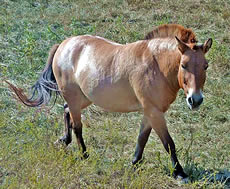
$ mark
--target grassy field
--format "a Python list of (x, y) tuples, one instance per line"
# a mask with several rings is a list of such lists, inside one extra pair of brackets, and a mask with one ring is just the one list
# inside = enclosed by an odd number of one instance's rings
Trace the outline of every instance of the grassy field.
[[(230, 174), (230, 17), (230, 0), (174, 0), (170, 1), (156, 0), (104, 0), (100, 1), (92, 0), (49, 0), (0, 0), (0, 160), (0, 188), (230, 188), (230, 180), (225, 178)], [(2, 80), (7, 79), (17, 85), (29, 91), (30, 86), (35, 82), (39, 74), (44, 67), (50, 47), (55, 43), (59, 43), (67, 37), (74, 35), (89, 34), (101, 36), (120, 43), (133, 42), (144, 38), (145, 34), (156, 26), (165, 23), (177, 23), (193, 29), (197, 35), (199, 42), (203, 42), (210, 37), (215, 41), (207, 57), (210, 63), (207, 73), (207, 79), (204, 91), (205, 99), (199, 111), (190, 111), (187, 107), (184, 96), (183, 91), (179, 92), (177, 100), (173, 103), (166, 116), (170, 133), (174, 140), (177, 148), (178, 157), (190, 177), (191, 182), (187, 184), (180, 184), (170, 176), (170, 169), (171, 161), (156, 134), (152, 132), (144, 152), (144, 160), (141, 166), (134, 172), (131, 164), (142, 115), (138, 113), (121, 114), (105, 112), (98, 107), (92, 106), (84, 111), (87, 120), (84, 124), (83, 134), (90, 155), (87, 160), (80, 160), (80, 155), (75, 142), (66, 149), (57, 149), (52, 143), (62, 135), (63, 129), (63, 100), (60, 96), (54, 108), (50, 109), (51, 105), (46, 109), (41, 110), (25, 107), (12, 98), (12, 94)]]

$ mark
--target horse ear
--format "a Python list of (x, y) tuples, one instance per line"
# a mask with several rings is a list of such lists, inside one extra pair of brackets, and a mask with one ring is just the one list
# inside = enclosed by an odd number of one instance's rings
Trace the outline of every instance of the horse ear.
[(206, 41), (205, 42), (202, 47), (203, 49), (204, 54), (208, 52), (212, 45), (212, 38), (210, 38)]
[(176, 39), (178, 43), (178, 48), (183, 55), (185, 51), (189, 49), (189, 48), (184, 42), (177, 38), (177, 36), (175, 36)]

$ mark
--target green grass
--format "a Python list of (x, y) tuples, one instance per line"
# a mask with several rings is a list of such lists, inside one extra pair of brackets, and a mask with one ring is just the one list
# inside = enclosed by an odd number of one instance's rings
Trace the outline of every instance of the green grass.
[[(230, 1), (212, 0), (205, 0), (195, 1), (187, 0), (179, 1), (121, 0), (114, 1), (110, 0), (97, 1), (69, 0), (50, 0), (0, 0), (0, 113), (0, 188), (230, 188), (230, 182), (221, 182), (218, 176), (222, 173), (226, 175), (230, 172), (230, 36)], [(176, 144), (179, 159), (189, 175), (192, 182), (181, 186), (170, 175), (171, 162), (160, 141), (153, 131), (144, 152), (144, 163), (134, 172), (131, 164), (142, 115), (138, 113), (121, 114), (117, 113), (107, 113), (97, 107), (93, 106), (84, 111), (88, 123), (84, 125), (83, 134), (90, 155), (88, 159), (82, 161), (75, 141), (66, 149), (57, 149), (52, 143), (62, 135), (63, 129), (63, 99), (59, 98), (57, 103), (52, 110), (41, 110), (25, 107), (12, 98), (12, 94), (2, 80), (7, 79), (21, 87), (28, 89), (36, 80), (40, 71), (44, 68), (49, 50), (53, 44), (59, 43), (67, 37), (74, 35), (89, 34), (98, 35), (122, 43), (132, 42), (144, 38), (145, 34), (155, 26), (164, 23), (177, 23), (193, 29), (197, 35), (200, 43), (212, 36), (214, 41), (213, 45), (206, 58), (210, 61), (204, 93), (205, 100), (199, 111), (195, 112), (188, 110), (184, 97), (183, 90), (179, 92), (177, 100), (173, 103), (166, 116), (170, 133)]]

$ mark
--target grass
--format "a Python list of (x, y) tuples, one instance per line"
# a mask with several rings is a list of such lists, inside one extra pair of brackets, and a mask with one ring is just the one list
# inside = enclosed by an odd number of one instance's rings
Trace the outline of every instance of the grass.
[(133, 42), (143, 38), (146, 33), (154, 26), (165, 23), (177, 23), (193, 29), (196, 33), (200, 42), (212, 37), (214, 41), (213, 45), (206, 58), (210, 61), (205, 89), (205, 101), (198, 112), (189, 111), (186, 106), (183, 91), (179, 92), (177, 100), (173, 103), (166, 116), (170, 133), (176, 144), (179, 159), (189, 175), (192, 183), (181, 185), (170, 176), (170, 160), (156, 134), (152, 132), (145, 150), (143, 164), (134, 172), (131, 164), (139, 128), (141, 114), (137, 113), (122, 114), (105, 112), (97, 107), (93, 106), (84, 111), (87, 121), (84, 125), (83, 133), (90, 156), (87, 160), (82, 161), (76, 143), (71, 144), (67, 149), (57, 149), (52, 143), (62, 135), (63, 127), (63, 99), (59, 98), (57, 103), (52, 110), (28, 109), (13, 99), (11, 93), (2, 81), (0, 85), (0, 188), (230, 188), (230, 181), (220, 180), (219, 175), (229, 175), (230, 169), (230, 84), (230, 37), (229, 33), (230, 23), (230, 1), (196, 0), (171, 1), (129, 0), (125, 1), (121, 0), (114, 1), (108, 0), (97, 1), (93, 0), (85, 1), (61, 0), (1, 0), (0, 5), (0, 73), (1, 81), (6, 78), (19, 86), (28, 89), (36, 80), (39, 73), (44, 67), (50, 47), (55, 43), (59, 43), (67, 37), (74, 35), (89, 34), (101, 36), (120, 43)]

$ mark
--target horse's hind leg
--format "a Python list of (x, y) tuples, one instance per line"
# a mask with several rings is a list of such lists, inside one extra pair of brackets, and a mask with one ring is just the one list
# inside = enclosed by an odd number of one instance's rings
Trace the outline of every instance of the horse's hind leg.
[(147, 142), (152, 129), (150, 125), (149, 125), (145, 119), (144, 118), (141, 124), (141, 128), (140, 129), (138, 138), (135, 151), (134, 158), (132, 162), (133, 166), (134, 165), (139, 162), (142, 158), (142, 153), (143, 155), (144, 148)]
[(64, 104), (64, 121), (65, 125), (64, 136), (60, 138), (57, 142), (58, 143), (64, 143), (66, 146), (72, 142), (72, 124), (70, 119), (70, 115), (69, 108), (67, 104)]
[(76, 137), (79, 148), (82, 150), (83, 156), (85, 158), (89, 157), (88, 156), (86, 152), (86, 148), (82, 134), (82, 129), (81, 114), (80, 109), (79, 109), (75, 106), (74, 108), (74, 104), (71, 104), (70, 106), (70, 110), (71, 120), (73, 121), (72, 128)]
[[(74, 86), (69, 90), (64, 90), (66, 91), (63, 95), (68, 105), (69, 109), (70, 121), (67, 123), (71, 123), (71, 127), (76, 137), (79, 148), (82, 150), (84, 159), (85, 158), (89, 156), (87, 154), (86, 152), (86, 148), (82, 134), (82, 129), (81, 114), (81, 110), (85, 108), (92, 103), (83, 95), (83, 94), (79, 88)], [(68, 122), (68, 117), (66, 117), (67, 119)], [(68, 134), (69, 134), (68, 130), (67, 133)]]

